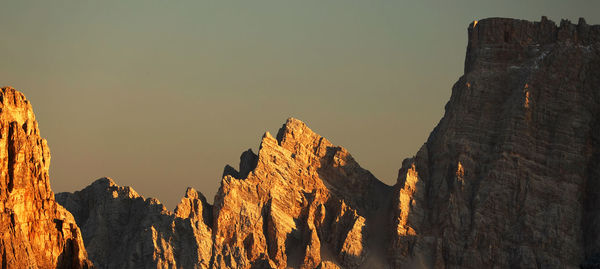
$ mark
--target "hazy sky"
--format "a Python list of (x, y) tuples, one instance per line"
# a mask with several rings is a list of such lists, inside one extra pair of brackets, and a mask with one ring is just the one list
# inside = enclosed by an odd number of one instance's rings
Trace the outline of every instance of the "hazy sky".
[(303, 120), (315, 131), (349, 150), (361, 165), (387, 184), (394, 184), (402, 160), (416, 153), (442, 115), (453, 84), (462, 73), (468, 25), (472, 20), (490, 17), (508, 17), (537, 20), (544, 14), (558, 23), (562, 17), (575, 21), (584, 16), (589, 24), (600, 24), (600, 1), (363, 1), (335, 0), (319, 1), (154, 1), (150, 0), (88, 1), (22, 1), (0, 0), (0, 84), (12, 86), (23, 92), (33, 104), (42, 134), (49, 142), (52, 155), (50, 174), (54, 192), (79, 190), (102, 176), (112, 177), (119, 185), (129, 185), (146, 197), (156, 197), (172, 209), (183, 195), (187, 185), (200, 190), (211, 200), (219, 185), (223, 167), (227, 164), (237, 167), (240, 153), (249, 148), (256, 150), (264, 131), (275, 133), (289, 116)]

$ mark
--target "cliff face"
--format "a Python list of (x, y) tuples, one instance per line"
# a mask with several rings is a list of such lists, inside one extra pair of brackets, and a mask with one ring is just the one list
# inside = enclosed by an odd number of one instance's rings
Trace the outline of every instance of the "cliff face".
[(40, 137), (37, 123), (30, 104), (20, 92), (8, 87), (0, 90), (0, 232), (0, 263), (3, 268), (88, 268), (91, 264), (88, 260), (79, 229), (70, 213), (56, 202), (50, 187), (48, 172), (50, 161), (50, 153), (46, 141)]
[(385, 214), (390, 211), (392, 188), (380, 182), (370, 173), (359, 166), (345, 149), (333, 145), (324, 138), (314, 133), (301, 121), (289, 119), (279, 132), (276, 138), (267, 133), (263, 136), (258, 155), (249, 150), (242, 154), (238, 171), (228, 165), (225, 169), (221, 187), (216, 195), (214, 206), (208, 205), (202, 194), (190, 189), (172, 214), (154, 199), (144, 199), (128, 187), (119, 187), (109, 179), (101, 179), (79, 192), (57, 194), (57, 200), (73, 213), (83, 232), (84, 240), (92, 260), (101, 268), (302, 268), (336, 268), (340, 266), (351, 268), (385, 264), (384, 248), (388, 240), (379, 229), (390, 221)]
[(110, 179), (101, 179), (80, 192), (59, 194), (57, 200), (73, 213), (82, 230), (91, 259), (101, 268), (155, 267), (160, 268), (539, 268), (572, 268), (599, 265), (600, 242), (600, 26), (589, 26), (582, 19), (577, 25), (564, 21), (558, 26), (544, 18), (539, 22), (492, 18), (473, 23), (469, 26), (465, 73), (454, 86), (443, 118), (417, 154), (403, 162), (396, 186), (388, 187), (359, 166), (348, 152), (316, 134), (300, 121), (290, 118), (273, 138), (268, 132), (263, 136), (258, 154), (248, 151), (241, 154), (239, 170), (227, 165), (213, 206), (209, 205), (201, 194), (190, 188), (174, 212), (169, 212), (154, 199), (144, 199), (131, 189), (117, 186)]
[(581, 19), (577, 25), (564, 21), (558, 26), (544, 18), (540, 23), (508, 19), (488, 19), (472, 23), (468, 29), (469, 40), (464, 74), (454, 86), (443, 118), (414, 158), (404, 161), (395, 189), (394, 216), (394, 238), (390, 252), (395, 267), (413, 265), (438, 268), (574, 268), (599, 252), (600, 161), (600, 26), (589, 26)]

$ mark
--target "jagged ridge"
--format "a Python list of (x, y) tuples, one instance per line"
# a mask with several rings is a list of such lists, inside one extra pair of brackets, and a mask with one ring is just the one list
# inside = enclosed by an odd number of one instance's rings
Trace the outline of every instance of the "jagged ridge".
[[(198, 261), (192, 266), (203, 268), (329, 268), (333, 267), (398, 268), (565, 268), (597, 266), (595, 257), (600, 251), (599, 211), (600, 171), (600, 26), (589, 26), (581, 19), (577, 25), (564, 21), (558, 26), (545, 18), (540, 22), (493, 18), (472, 23), (468, 29), (469, 36), (464, 74), (454, 86), (443, 118), (416, 155), (404, 161), (393, 191), (359, 166), (345, 149), (333, 145), (297, 120), (289, 119), (274, 138), (267, 132), (263, 137), (258, 155), (249, 150), (242, 154), (238, 171), (227, 165), (213, 207), (189, 194), (180, 205), (194, 210), (178, 209), (179, 215), (160, 208), (157, 219), (142, 221), (143, 225), (134, 227), (134, 233), (147, 233), (153, 236), (146, 244), (154, 262), (147, 266), (183, 267), (177, 255), (178, 231), (176, 222), (195, 223), (197, 230), (193, 230), (195, 240), (184, 246), (197, 252)], [(82, 203), (93, 207), (99, 216), (111, 215), (109, 211), (80, 200), (65, 206), (75, 208)], [(107, 197), (106, 203), (113, 203), (114, 197), (105, 195), (116, 186), (107, 186), (98, 195)], [(155, 205), (142, 199), (138, 211), (145, 212)], [(94, 238), (95, 234), (82, 225), (85, 238)], [(135, 267), (135, 263), (122, 263), (122, 267)], [(124, 203), (137, 198), (123, 197)], [(140, 244), (132, 239), (126, 244)], [(86, 212), (75, 213), (77, 219)]]
[[(101, 179), (79, 192), (57, 194), (57, 200), (72, 212), (82, 228), (84, 239), (92, 260), (101, 268), (166, 267), (191, 268), (279, 268), (288, 266), (305, 268), (358, 267), (368, 258), (370, 262), (384, 263), (384, 258), (377, 254), (385, 244), (375, 225), (386, 223), (378, 213), (389, 211), (392, 188), (382, 183), (366, 170), (362, 169), (345, 149), (332, 145), (329, 141), (313, 132), (301, 121), (290, 118), (279, 131), (276, 139), (267, 133), (263, 136), (258, 155), (249, 150), (241, 154), (239, 171), (230, 166), (225, 166), (222, 184), (215, 198), (215, 206), (209, 205), (201, 194), (191, 189), (187, 189), (186, 196), (172, 214), (154, 199), (145, 199), (128, 187), (119, 187), (110, 179)], [(368, 255), (371, 248), (377, 250), (374, 254)]]
[(82, 230), (83, 238), (92, 261), (100, 268), (195, 268), (206, 267), (210, 258), (210, 229), (207, 225), (211, 219), (211, 209), (203, 195), (191, 188), (187, 190), (185, 196), (177, 207), (174, 213), (170, 212), (157, 200), (153, 198), (146, 199), (141, 196), (130, 187), (119, 187), (111, 178), (102, 178), (80, 191), (73, 193), (60, 193), (56, 195), (56, 200), (71, 211)]

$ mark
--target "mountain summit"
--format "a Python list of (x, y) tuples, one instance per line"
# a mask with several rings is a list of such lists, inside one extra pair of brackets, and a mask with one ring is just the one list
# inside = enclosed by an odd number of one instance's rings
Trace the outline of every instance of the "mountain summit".
[(347, 151), (315, 133), (304, 122), (289, 118), (275, 136), (264, 133), (257, 154), (249, 150), (241, 154), (239, 168), (225, 167), (220, 187), (211, 206), (200, 192), (190, 188), (172, 213), (155, 199), (143, 197), (129, 187), (120, 187), (110, 178), (99, 179), (81, 191), (56, 194), (56, 200), (72, 213), (74, 218), (53, 200), (47, 177), (49, 154), (44, 140), (40, 138), (30, 107), (21, 94), (9, 88), (2, 89), (0, 120), (0, 145), (3, 167), (0, 179), (0, 215), (4, 229), (0, 246), (2, 267), (65, 268), (89, 266), (77, 226), (81, 227), (83, 241), (91, 259), (98, 268), (578, 268), (599, 268), (600, 257), (600, 26), (586, 24), (582, 18), (577, 24), (564, 20), (558, 25), (544, 17), (540, 22), (495, 18), (472, 22), (468, 28), (468, 42), (464, 73), (454, 85), (444, 116), (416, 155), (403, 161), (396, 185), (387, 186), (361, 167)]
[(72, 215), (55, 201), (50, 185), (48, 173), (50, 161), (50, 154), (46, 140), (40, 137), (37, 123), (31, 105), (23, 94), (9, 87), (0, 88), (0, 224), (2, 235), (0, 242), (0, 262), (3, 268), (88, 268), (91, 264), (87, 257), (80, 231)]
[(111, 179), (100, 179), (80, 192), (58, 194), (56, 199), (72, 212), (82, 229), (91, 258), (99, 267), (120, 268), (168, 268), (172, 267), (191, 268), (277, 268), (356, 267), (368, 260), (372, 263), (385, 264), (385, 257), (376, 253), (383, 253), (386, 242), (380, 229), (389, 222), (385, 215), (390, 209), (393, 188), (382, 183), (366, 170), (360, 167), (345, 149), (334, 145), (314, 132), (298, 119), (289, 118), (274, 138), (268, 131), (262, 138), (258, 155), (249, 150), (241, 155), (238, 171), (229, 165), (225, 167), (221, 186), (214, 200), (214, 205), (209, 205), (203, 195), (190, 188), (174, 212), (170, 212), (154, 199), (145, 199), (128, 187), (119, 187)]

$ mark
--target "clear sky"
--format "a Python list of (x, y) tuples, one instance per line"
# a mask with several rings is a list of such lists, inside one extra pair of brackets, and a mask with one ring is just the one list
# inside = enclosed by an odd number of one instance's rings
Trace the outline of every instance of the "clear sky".
[(200, 190), (211, 200), (219, 185), (223, 167), (227, 164), (237, 167), (240, 153), (249, 148), (256, 150), (264, 131), (275, 133), (289, 116), (303, 120), (315, 131), (349, 150), (361, 165), (387, 184), (394, 184), (402, 160), (415, 154), (442, 116), (453, 84), (462, 73), (468, 24), (473, 20), (489, 17), (511, 17), (538, 21), (543, 14), (558, 23), (562, 17), (575, 22), (584, 16), (589, 24), (600, 24), (600, 0), (563, 1), (375, 1), (330, 0), (324, 1), (202, 1), (132, 0), (22, 1), (0, 0), (0, 83), (21, 90), (33, 104), (42, 134), (49, 142), (52, 158), (50, 173), (54, 192), (79, 190), (101, 176), (111, 176), (119, 185), (129, 185), (146, 197), (157, 197), (171, 210), (183, 195), (187, 185)]

